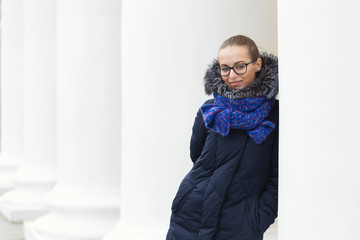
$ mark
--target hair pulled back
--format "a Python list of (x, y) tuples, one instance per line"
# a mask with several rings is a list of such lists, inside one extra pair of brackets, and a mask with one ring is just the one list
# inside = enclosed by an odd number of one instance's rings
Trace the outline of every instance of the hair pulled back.
[(254, 60), (258, 59), (260, 56), (260, 54), (257, 46), (254, 41), (250, 38), (244, 35), (237, 35), (229, 38), (222, 43), (219, 50), (223, 49), (229, 46), (235, 46), (233, 45), (240, 46), (247, 46), (249, 50), (249, 54), (251, 59)]

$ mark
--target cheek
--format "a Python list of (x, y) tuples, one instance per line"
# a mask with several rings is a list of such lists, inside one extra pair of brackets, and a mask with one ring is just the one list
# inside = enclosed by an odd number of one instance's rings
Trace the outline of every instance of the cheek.
[(224, 76), (221, 77), (224, 82), (227, 82), (229, 77), (222, 77)]
[(256, 76), (255, 72), (247, 72), (244, 77), (248, 82), (253, 82), (251, 81), (255, 80)]

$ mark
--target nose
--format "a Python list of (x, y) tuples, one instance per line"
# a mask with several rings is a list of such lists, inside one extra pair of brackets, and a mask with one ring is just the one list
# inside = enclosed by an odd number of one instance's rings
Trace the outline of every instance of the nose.
[(232, 78), (236, 78), (237, 76), (237, 75), (234, 70), (235, 69), (230, 69), (229, 77)]

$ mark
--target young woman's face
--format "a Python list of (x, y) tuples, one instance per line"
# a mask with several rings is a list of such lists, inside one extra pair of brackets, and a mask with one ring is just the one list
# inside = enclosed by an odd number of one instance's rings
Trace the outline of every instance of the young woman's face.
[[(227, 67), (233, 67), (235, 66), (235, 70), (239, 73), (244, 73), (242, 74), (237, 74), (234, 70), (234, 69), (230, 69), (230, 74), (226, 76), (222, 76), (222, 78), (227, 85), (232, 88), (238, 90), (243, 89), (250, 85), (255, 79), (256, 72), (260, 70), (261, 66), (261, 59), (259, 58), (254, 62), (251, 61), (255, 60), (250, 58), (249, 51), (247, 46), (240, 46), (235, 45), (229, 46), (224, 48), (219, 51), (218, 61), (222, 70), (229, 70)], [(252, 62), (246, 66), (245, 64), (250, 63), (248, 62)]]

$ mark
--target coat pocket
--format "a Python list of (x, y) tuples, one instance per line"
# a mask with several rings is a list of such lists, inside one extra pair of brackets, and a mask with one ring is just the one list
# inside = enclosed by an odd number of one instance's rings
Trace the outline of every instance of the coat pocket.
[(194, 188), (194, 186), (190, 181), (188, 177), (185, 177), (181, 184), (180, 185), (177, 193), (173, 201), (172, 206), (172, 211), (174, 214), (180, 209), (188, 195), (191, 193)]
[(263, 234), (264, 233), (260, 231), (258, 220), (258, 197), (249, 197), (251, 198), (246, 198), (247, 204), (247, 211), (246, 218), (248, 222), (249, 227), (251, 231), (258, 235), (261, 234)]

